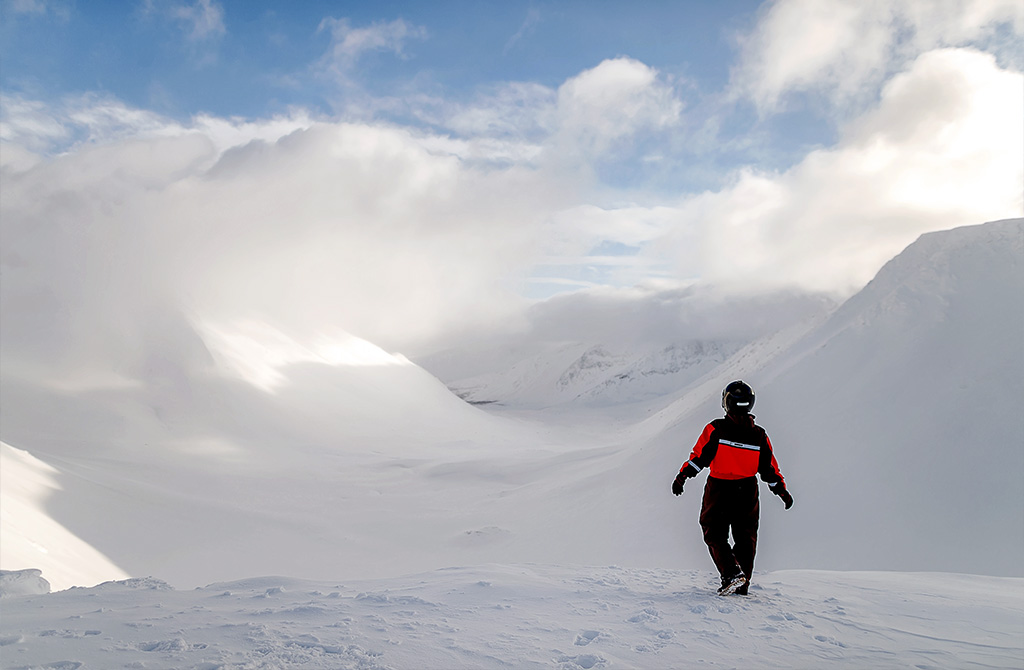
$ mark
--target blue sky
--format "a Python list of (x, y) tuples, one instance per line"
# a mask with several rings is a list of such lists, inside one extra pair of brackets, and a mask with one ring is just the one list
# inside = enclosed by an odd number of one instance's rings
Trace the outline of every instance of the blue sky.
[[(677, 151), (692, 157), (680, 169), (655, 172), (630, 161), (601, 166), (607, 178), (616, 184), (696, 190), (710, 186), (736, 163), (756, 161), (770, 167), (784, 167), (803, 156), (806, 148), (834, 138), (834, 127), (819, 115), (801, 109), (760, 119), (751, 105), (723, 103), (721, 99), (739, 51), (739, 37), (757, 22), (758, 2), (436, 2), (296, 2), (137, 2), (46, 3), (25, 1), (4, 3), (1, 85), (6, 92), (47, 100), (86, 93), (112, 96), (128, 105), (184, 121), (197, 114), (265, 118), (299, 106), (321, 116), (390, 119), (414, 125), (431, 125), (411, 104), (400, 109), (364, 108), (366, 98), (428, 97), (431, 101), (469, 101), (509, 82), (530, 82), (555, 89), (569, 78), (607, 59), (626, 56), (656, 69), (697, 115), (686, 121), (694, 131), (711, 114), (729, 119), (716, 130), (726, 139), (745, 138), (743, 143), (715, 151), (682, 146)], [(327, 71), (331, 46), (337, 42), (329, 22), (342, 20), (353, 30), (386, 32), (398, 22), (408, 34), (360, 49), (343, 75)]]
[[(328, 49), (332, 35), (320, 25), (328, 18), (346, 19), (356, 29), (402, 20), (415, 29), (398, 54), (392, 49), (369, 50), (360, 57), (359, 83), (377, 94), (392, 93), (410, 86), (439, 89), (447, 95), (469, 95), (478, 87), (501, 81), (535, 81), (551, 87), (607, 58), (628, 55), (671, 74), (688, 78), (707, 92), (722, 88), (735, 52), (735, 36), (754, 22), (757, 2), (610, 3), (606, 2), (316, 2), (282, 3), (253, 1), (200, 4), (195, 12), (183, 12), (188, 3), (101, 2), (56, 4), (7, 2), (4, 6), (2, 85), (6, 88), (53, 93), (105, 91), (131, 104), (178, 116), (206, 112), (221, 115), (265, 116), (295, 103), (331, 112), (336, 89), (311, 75), (316, 63)], [(202, 8), (213, 8), (213, 26), (196, 28)]]
[(12, 296), (52, 295), (56, 319), (76, 314), (92, 329), (97, 315), (184, 309), (195, 321), (218, 326), (246, 318), (299, 334), (339, 328), (391, 347), (407, 347), (497, 323), (526, 329), (529, 305), (556, 295), (658, 301), (696, 283), (728, 292), (809, 291), (848, 295), (923, 232), (1021, 215), (1024, 168), (1024, 6), (1017, 0), (773, 0), (766, 2), (235, 2), (223, 0), (145, 0), (113, 3), (54, 0), (0, 0), (0, 220), (9, 252), (4, 287)]

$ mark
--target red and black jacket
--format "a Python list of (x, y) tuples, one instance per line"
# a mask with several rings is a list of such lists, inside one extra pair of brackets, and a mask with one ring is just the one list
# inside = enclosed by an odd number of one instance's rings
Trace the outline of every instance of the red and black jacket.
[(771, 443), (764, 429), (754, 423), (754, 419), (752, 415), (745, 417), (746, 421), (739, 422), (727, 417), (714, 420), (706, 426), (691, 453), (689, 459), (679, 471), (687, 478), (694, 477), (702, 470), (710, 466), (709, 476), (720, 479), (735, 480), (759, 475), (773, 490), (779, 486), (785, 487), (785, 482), (774, 455)]

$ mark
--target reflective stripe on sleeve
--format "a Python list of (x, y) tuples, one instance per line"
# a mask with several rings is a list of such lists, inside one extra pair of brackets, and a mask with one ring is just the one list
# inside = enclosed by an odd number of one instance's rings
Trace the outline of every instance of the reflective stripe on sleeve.
[(703, 468), (699, 467), (693, 460), (691, 460), (686, 463), (691, 466), (699, 473)]

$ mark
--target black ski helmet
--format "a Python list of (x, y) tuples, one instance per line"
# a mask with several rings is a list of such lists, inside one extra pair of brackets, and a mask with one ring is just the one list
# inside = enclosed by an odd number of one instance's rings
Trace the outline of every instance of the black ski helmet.
[(737, 380), (732, 382), (725, 387), (722, 394), (722, 406), (728, 414), (747, 413), (753, 408), (755, 400), (755, 395), (751, 387), (742, 381)]

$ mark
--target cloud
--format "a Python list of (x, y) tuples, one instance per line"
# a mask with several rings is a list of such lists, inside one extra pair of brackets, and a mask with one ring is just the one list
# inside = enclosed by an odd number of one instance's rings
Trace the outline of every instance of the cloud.
[(481, 136), (502, 137), (511, 136), (540, 138), (551, 133), (553, 126), (553, 115), (557, 101), (557, 93), (549, 87), (530, 82), (511, 82), (497, 87), (481, 95), (471, 103), (452, 107), (446, 117), (436, 121), (455, 131), (461, 136)]
[(31, 23), (39, 20), (52, 19), (57, 25), (66, 25), (70, 23), (74, 12), (74, 4), (68, 0), (0, 0), (0, 18), (12, 27), (19, 22)]
[(648, 131), (661, 129), (674, 124), (679, 120), (683, 105), (670, 84), (660, 79), (657, 71), (641, 62), (630, 58), (617, 58), (604, 61), (597, 66), (569, 79), (559, 87), (557, 96), (558, 138), (559, 150), (564, 150), (567, 141), (576, 149), (599, 153), (605, 151), (617, 141)]
[(193, 5), (174, 5), (168, 8), (169, 15), (183, 25), (190, 40), (196, 42), (206, 41), (219, 38), (226, 34), (226, 28), (224, 22), (224, 11), (222, 6), (214, 0), (197, 0)]
[(768, 334), (820, 313), (832, 305), (825, 297), (805, 294), (783, 292), (761, 295), (736, 295), (710, 287), (676, 287), (639, 286), (615, 289), (606, 287), (557, 296), (531, 306), (529, 313), (529, 337), (535, 341), (558, 342), (586, 340), (616, 346), (633, 346), (644, 343), (666, 344), (688, 340), (722, 340), (745, 341)]
[(0, 165), (8, 165), (9, 154), (15, 150), (31, 152), (39, 157), (62, 153), (81, 145), (103, 145), (127, 139), (147, 139), (172, 137), (196, 132), (204, 134), (212, 141), (218, 152), (256, 139), (273, 140), (312, 124), (312, 119), (305, 110), (294, 110), (289, 116), (279, 116), (254, 122), (241, 119), (225, 119), (203, 114), (193, 119), (191, 127), (153, 112), (129, 106), (117, 99), (93, 94), (66, 97), (52, 105), (14, 95), (0, 95), (0, 141), (4, 141), (4, 152), (0, 154)]
[(530, 7), (527, 12), (526, 18), (516, 33), (511, 36), (504, 46), (503, 53), (506, 54), (527, 35), (531, 33), (540, 22), (541, 18), (539, 10), (534, 7)]
[(673, 231), (652, 247), (674, 258), (680, 271), (689, 268), (705, 279), (737, 286), (795, 285), (813, 289), (848, 292), (864, 285), (883, 264), (922, 232), (1020, 215), (1024, 207), (1020, 185), (1024, 179), (1021, 149), (1024, 144), (1024, 76), (999, 68), (993, 56), (968, 49), (945, 49), (925, 53), (885, 85), (878, 105), (847, 126), (837, 147), (813, 151), (792, 169), (774, 175), (747, 168), (738, 172), (731, 187), (682, 201)]
[(788, 93), (821, 93), (837, 106), (864, 99), (872, 99), (882, 82), (920, 54), (937, 47), (966, 45), (990, 37), (999, 26), (1008, 26), (1018, 37), (1024, 34), (1024, 6), (1014, 0), (912, 0), (895, 3), (884, 0), (777, 0), (769, 5), (752, 31), (740, 38), (741, 60), (731, 75), (734, 95), (750, 98), (763, 112), (780, 109)]
[[(631, 59), (607, 60), (552, 89), (526, 84), (498, 88), (468, 105), (452, 105), (440, 119), (461, 124), (463, 133), (434, 132), (381, 122), (346, 122), (295, 115), (250, 121), (203, 116), (181, 123), (95, 95), (69, 99), (54, 105), (13, 97), (3, 99), (0, 227), (3, 237), (0, 334), (5, 375), (27, 365), (57, 375), (120, 375), (133, 380), (153, 369), (210, 365), (203, 333), (228, 331), (248, 323), (303, 344), (340, 330), (410, 355), (440, 339), (487, 324), (522, 328), (526, 285), (543, 279), (585, 286), (640, 284), (664, 291), (699, 280), (750, 293), (785, 287), (843, 292), (858, 288), (888, 259), (921, 232), (1021, 214), (1023, 79), (988, 55), (965, 48), (925, 52), (887, 82), (878, 103), (844, 126), (837, 145), (814, 151), (784, 173), (741, 168), (724, 187), (695, 196), (610, 195), (591, 171), (600, 161), (635, 157), (637, 142), (674, 128), (683, 107), (672, 84), (647, 65)], [(533, 152), (508, 151), (497, 162), (498, 149), (530, 146)]]
[[(42, 150), (55, 142), (62, 141), (71, 134), (69, 129), (51, 114), (47, 106), (43, 103), (10, 96), (0, 96), (0, 140), (12, 146), (18, 146), (31, 150)], [(0, 155), (0, 162), (4, 157)]]
[(476, 156), (486, 160), (487, 155), (500, 162), (515, 159), (526, 164), (569, 172), (578, 170), (584, 164), (603, 161), (627, 163), (635, 160), (645, 141), (662, 136), (678, 125), (684, 105), (674, 85), (654, 69), (633, 58), (608, 59), (570, 78), (556, 89), (531, 82), (510, 82), (484, 90), (468, 102), (435, 101), (435, 113), (422, 119), (442, 130), (452, 132), (476, 150)]
[(38, 15), (45, 14), (47, 10), (47, 4), (42, 0), (8, 0), (5, 4), (7, 10), (13, 14), (36, 14)]
[(320, 61), (320, 66), (324, 71), (347, 80), (349, 72), (364, 54), (377, 51), (391, 52), (400, 57), (404, 57), (404, 48), (407, 41), (413, 39), (425, 39), (428, 33), (424, 27), (411, 25), (400, 18), (390, 22), (375, 22), (368, 26), (359, 28), (353, 27), (349, 19), (328, 17), (322, 20), (318, 28), (318, 32), (326, 31), (330, 33), (331, 41), (327, 51)]
[[(300, 342), (325, 332), (347, 331), (392, 349), (414, 346), (446, 329), (473, 322), (505, 319), (520, 303), (510, 279), (531, 262), (542, 213), (565, 206), (562, 191), (545, 176), (518, 168), (479, 170), (447, 152), (434, 137), (385, 124), (312, 122), (284, 134), (289, 123), (247, 124), (201, 118), (184, 127), (175, 124), (102, 143), (82, 143), (25, 169), (5, 165), (0, 220), (4, 240), (2, 298), (5, 371), (12, 374), (21, 366), (44, 368), (54, 375), (95, 374), (111, 369), (132, 379), (146, 373), (155, 358), (184, 366), (205, 365), (201, 332), (232, 330), (234, 324), (259, 322)], [(88, 110), (80, 114), (52, 113), (52, 118), (103, 119)]]

